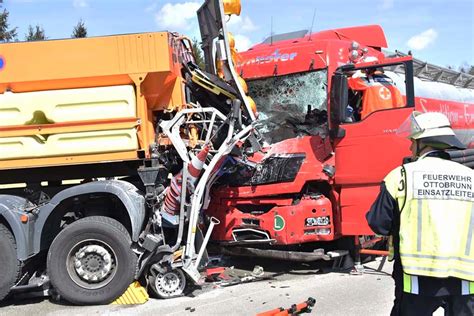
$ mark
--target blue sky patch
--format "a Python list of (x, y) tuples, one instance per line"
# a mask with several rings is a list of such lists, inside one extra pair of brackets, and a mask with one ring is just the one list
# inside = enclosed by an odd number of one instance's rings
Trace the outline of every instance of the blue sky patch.
[[(282, 33), (311, 28), (315, 32), (328, 29), (371, 24), (379, 24), (384, 28), (390, 51), (399, 50), (405, 53), (411, 50), (415, 58), (442, 66), (452, 65), (456, 67), (464, 63), (474, 64), (474, 31), (473, 22), (474, 0), (360, 0), (356, 1), (338, 0), (326, 1), (304, 0), (242, 0), (242, 16), (230, 18), (229, 28), (234, 34), (239, 51), (265, 40), (271, 33)], [(23, 40), (30, 24), (34, 26), (38, 24), (44, 28), (46, 35), (49, 39), (70, 38), (74, 27), (81, 18), (85, 23), (89, 36), (170, 30), (179, 32), (192, 38), (200, 38), (195, 11), (202, 4), (204, 0), (136, 0), (132, 1), (118, 0), (4, 0), (3, 8), (9, 10), (9, 27), (18, 27), (18, 40)]]

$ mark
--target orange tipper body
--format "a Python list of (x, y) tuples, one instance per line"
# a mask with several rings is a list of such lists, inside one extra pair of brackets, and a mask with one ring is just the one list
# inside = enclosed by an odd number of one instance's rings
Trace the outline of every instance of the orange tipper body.
[(153, 111), (178, 110), (185, 102), (178, 43), (175, 36), (166, 32), (157, 32), (88, 38), (0, 44), (0, 169), (25, 168), (82, 163), (92, 163), (136, 159), (139, 151), (149, 157), (149, 145), (156, 140), (153, 125)]

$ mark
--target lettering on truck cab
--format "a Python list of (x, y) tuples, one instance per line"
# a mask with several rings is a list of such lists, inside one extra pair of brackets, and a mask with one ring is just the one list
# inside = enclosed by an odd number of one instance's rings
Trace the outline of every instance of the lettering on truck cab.
[(286, 53), (280, 54), (279, 49), (276, 49), (275, 52), (270, 55), (265, 56), (258, 56), (254, 58), (248, 60), (241, 64), (242, 65), (259, 64), (264, 63), (277, 62), (281, 61), (282, 62), (291, 61), (295, 59), (298, 54), (295, 52)]

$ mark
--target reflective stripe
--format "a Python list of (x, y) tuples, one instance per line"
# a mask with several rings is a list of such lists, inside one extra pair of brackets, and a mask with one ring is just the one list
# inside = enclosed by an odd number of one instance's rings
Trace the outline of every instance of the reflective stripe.
[(474, 282), (466, 281), (467, 280), (462, 280), (462, 295), (469, 295), (474, 294)]
[(451, 271), (466, 275), (473, 276), (474, 276), (474, 271), (466, 271), (458, 269), (445, 269), (426, 267), (415, 267), (404, 265), (403, 268), (408, 271), (409, 270), (421, 271), (436, 272), (442, 272), (446, 273)]
[(471, 211), (471, 215), (470, 219), (469, 228), (467, 236), (466, 246), (465, 251), (465, 255), (468, 256), (470, 255), (471, 243), (473, 237), (474, 221), (474, 203), (472, 203)]
[(412, 290), (411, 288), (411, 293), (414, 294), (418, 295), (419, 293), (418, 276), (411, 275), (411, 284)]
[(405, 273), (403, 273), (403, 290), (404, 292), (418, 295), (419, 293), (419, 287), (418, 280), (418, 276), (414, 275), (409, 275)]
[(418, 205), (417, 216), (417, 222), (418, 220), (417, 227), (418, 225), (417, 234), (417, 251), (420, 252), (421, 252), (422, 239), (422, 201), (423, 200), (419, 199), (417, 205)]
[(474, 260), (472, 259), (465, 258), (461, 257), (441, 256), (428, 255), (418, 254), (408, 254), (402, 253), (399, 255), (403, 258), (419, 258), (423, 259), (440, 260), (440, 261), (447, 260), (454, 260), (461, 261), (461, 262), (474, 264)]
[(469, 283), (471, 282), (463, 280), (462, 281), (462, 295), (468, 295), (470, 294)]
[(403, 273), (403, 291), (407, 293), (411, 293), (411, 280), (410, 276), (405, 273)]

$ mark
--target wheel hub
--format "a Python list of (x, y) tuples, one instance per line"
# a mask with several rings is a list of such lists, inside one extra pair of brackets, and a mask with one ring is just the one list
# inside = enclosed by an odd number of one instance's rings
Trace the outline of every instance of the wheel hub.
[(172, 297), (181, 294), (184, 290), (186, 283), (184, 274), (179, 270), (174, 270), (163, 274), (161, 273), (157, 275), (155, 281), (155, 285), (156, 291), (158, 295), (164, 298)]
[(112, 254), (104, 247), (100, 245), (88, 245), (79, 249), (74, 256), (74, 267), (75, 271), (80, 278), (85, 281), (95, 283), (101, 282), (107, 278), (113, 268), (113, 263)]

